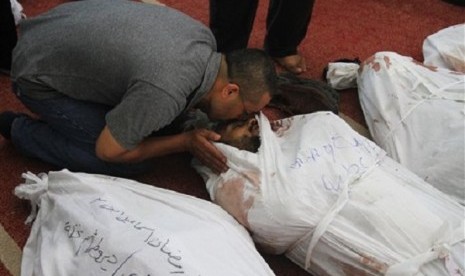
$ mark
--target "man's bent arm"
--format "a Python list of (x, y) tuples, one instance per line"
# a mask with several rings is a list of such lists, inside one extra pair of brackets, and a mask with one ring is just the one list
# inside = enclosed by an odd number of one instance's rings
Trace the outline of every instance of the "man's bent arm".
[(135, 149), (128, 150), (121, 146), (115, 139), (110, 132), (106, 125), (96, 142), (96, 155), (101, 159), (110, 162), (130, 163), (142, 161), (154, 157), (158, 157), (174, 153), (189, 151), (208, 167), (217, 172), (223, 172), (227, 170), (226, 159), (224, 155), (210, 142), (218, 140), (220, 136), (214, 132), (205, 129), (186, 132), (170, 136), (154, 137), (150, 137), (141, 142)]

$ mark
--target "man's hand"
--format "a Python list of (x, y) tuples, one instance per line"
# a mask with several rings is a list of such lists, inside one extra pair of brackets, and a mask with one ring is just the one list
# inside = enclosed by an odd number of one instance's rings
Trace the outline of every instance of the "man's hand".
[(187, 150), (197, 158), (203, 164), (211, 169), (216, 173), (220, 173), (228, 171), (228, 166), (226, 164), (226, 158), (212, 143), (212, 141), (217, 141), (222, 137), (215, 132), (205, 129), (195, 129), (195, 130), (188, 132)]
[(138, 146), (130, 150), (124, 149), (112, 135), (107, 125), (103, 130), (96, 142), (96, 154), (101, 159), (110, 162), (129, 162), (127, 163), (139, 162), (151, 158), (178, 152), (188, 151), (216, 173), (226, 172), (228, 168), (226, 164), (226, 158), (212, 143), (212, 141), (218, 141), (221, 136), (215, 132), (204, 129), (199, 129), (170, 136), (154, 137), (150, 137), (141, 142)]

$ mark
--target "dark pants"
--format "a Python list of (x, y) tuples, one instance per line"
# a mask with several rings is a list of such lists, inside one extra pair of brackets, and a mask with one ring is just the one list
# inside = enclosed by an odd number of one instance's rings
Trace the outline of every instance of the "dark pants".
[[(264, 46), (269, 55), (273, 57), (282, 57), (296, 54), (298, 46), (305, 37), (310, 20), (314, 3), (314, 0), (270, 0), (267, 18), (267, 29)], [(253, 25), (258, 5), (258, 0), (210, 0), (210, 27), (216, 38), (219, 52), (227, 52), (238, 49), (246, 48)]]
[(10, 70), (11, 66), (12, 51), (16, 44), (17, 40), (17, 36), (15, 23), (14, 18), (12, 13), (10, 0), (0, 0), (0, 69)]
[(11, 131), (11, 139), (15, 146), (25, 155), (43, 160), (61, 168), (66, 168), (72, 171), (106, 174), (118, 176), (127, 176), (148, 171), (151, 167), (149, 162), (134, 164), (113, 163), (102, 161), (96, 156), (95, 149), (96, 141), (105, 125), (105, 114), (110, 110), (110, 106), (76, 100), (65, 96), (42, 100), (37, 100), (20, 93), (22, 89), (13, 84), (14, 90), (17, 96), (25, 106), (38, 115), (40, 119), (34, 119), (25, 115), (14, 120)]

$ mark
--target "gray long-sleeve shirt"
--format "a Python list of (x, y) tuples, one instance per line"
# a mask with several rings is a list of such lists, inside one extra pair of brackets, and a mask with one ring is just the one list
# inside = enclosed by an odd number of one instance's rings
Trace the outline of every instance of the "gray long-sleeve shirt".
[[(122, 0), (90, 0), (63, 4), (40, 16), (24, 21), (20, 27), (20, 38), (14, 52), (12, 71), (12, 80), (23, 86), (21, 92), (35, 98), (48, 98), (63, 94), (76, 99), (104, 104), (114, 107), (106, 116), (106, 121), (111, 133), (120, 144), (128, 149), (133, 148), (151, 133), (167, 125), (186, 109), (199, 101), (211, 88), (216, 78), (221, 63), (221, 54), (216, 52), (216, 43), (214, 37), (208, 28), (201, 23), (171, 8)], [(188, 103), (189, 95), (192, 101)]]

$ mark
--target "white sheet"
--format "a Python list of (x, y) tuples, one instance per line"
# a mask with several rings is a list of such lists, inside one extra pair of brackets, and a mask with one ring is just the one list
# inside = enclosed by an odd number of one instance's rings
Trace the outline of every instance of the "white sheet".
[[(204, 178), (212, 200), (219, 204), (252, 232), (254, 240), (262, 247), (275, 254), (285, 253), (291, 260), (316, 275), (399, 275), (447, 275), (449, 270), (444, 263), (450, 267), (458, 265), (463, 273), (464, 263), (450, 260), (464, 260), (464, 208), (385, 155), (383, 150), (351, 129), (342, 119), (327, 111), (288, 118), (270, 124), (263, 114), (259, 117), (261, 146), (257, 154), (244, 151), (222, 144), (217, 145), (227, 156), (230, 170), (218, 176), (205, 167), (198, 164), (193, 164)], [(439, 259), (439, 252), (445, 252)], [(449, 253), (444, 248), (452, 248)]]
[(360, 102), (373, 140), (393, 158), (436, 187), (452, 197), (460, 203), (465, 205), (465, 74), (441, 68), (424, 66), (410, 58), (391, 52), (380, 52), (365, 62), (359, 75), (358, 80)]
[(454, 71), (465, 73), (465, 24), (461, 24), (452, 26), (439, 31), (438, 32), (427, 37), (423, 44), (424, 64), (432, 66), (436, 66)]
[(27, 183), (17, 187), (15, 191), (19, 197), (31, 200), (34, 206), (41, 206), (24, 249), (20, 274), (25, 276), (104, 275), (275, 275), (255, 249), (254, 245), (247, 231), (229, 215), (216, 205), (204, 200), (120, 178), (63, 171), (42, 174), (40, 178), (30, 173), (26, 175)]

